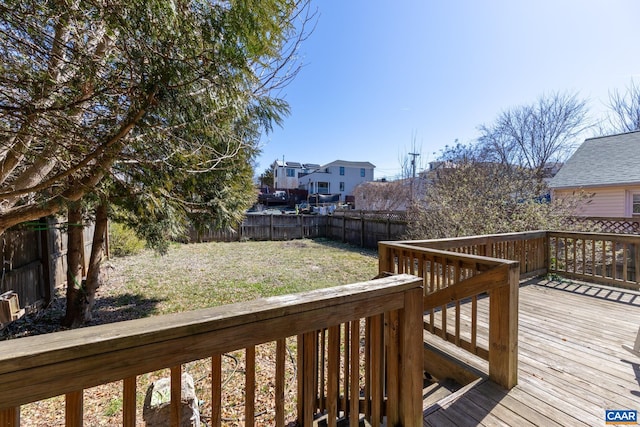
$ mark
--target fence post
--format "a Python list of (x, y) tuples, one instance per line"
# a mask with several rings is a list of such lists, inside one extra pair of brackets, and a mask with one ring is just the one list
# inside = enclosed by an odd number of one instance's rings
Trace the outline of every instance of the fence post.
[(517, 345), (518, 335), (518, 303), (519, 281), (519, 263), (515, 262), (508, 265), (507, 284), (490, 290), (489, 327), (489, 378), (493, 381), (507, 389), (513, 388), (518, 383), (518, 349)]
[(342, 215), (342, 243), (345, 243), (346, 241), (346, 215)]
[(364, 214), (365, 213), (361, 212), (361, 216), (360, 218), (361, 222), (360, 233), (360, 246), (362, 247), (366, 246), (364, 245), (365, 239), (365, 219)]
[(271, 214), (269, 218), (270, 218), (269, 223), (269, 241), (272, 241), (273, 239), (273, 214)]

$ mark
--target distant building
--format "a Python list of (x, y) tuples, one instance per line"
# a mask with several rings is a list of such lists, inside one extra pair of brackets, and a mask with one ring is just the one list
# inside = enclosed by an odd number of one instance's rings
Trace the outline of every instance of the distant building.
[(307, 174), (319, 168), (320, 164), (304, 163), (289, 161), (277, 160), (272, 163), (271, 168), (273, 171), (273, 180), (274, 178), (273, 186), (275, 190), (298, 189), (299, 187), (299, 177), (302, 175)]
[(343, 202), (346, 195), (351, 195), (355, 187), (359, 184), (365, 182), (373, 181), (374, 170), (375, 166), (369, 162), (349, 161), (337, 160), (320, 167), (309, 173), (301, 175), (299, 179), (299, 188), (307, 190), (309, 194), (319, 193), (320, 194), (340, 194), (340, 198)]
[(550, 181), (549, 186), (552, 191), (552, 198), (560, 198), (569, 196), (578, 191), (583, 191), (592, 195), (589, 203), (583, 205), (577, 214), (588, 217), (610, 217), (623, 218), (640, 217), (640, 131), (586, 139)]

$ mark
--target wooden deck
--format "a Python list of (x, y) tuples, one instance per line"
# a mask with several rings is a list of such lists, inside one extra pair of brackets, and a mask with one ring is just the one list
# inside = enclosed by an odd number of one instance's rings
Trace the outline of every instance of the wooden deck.
[[(424, 408), (424, 426), (493, 426), (497, 425), (520, 426), (605, 426), (605, 409), (631, 409), (640, 411), (640, 357), (631, 351), (640, 327), (640, 293), (567, 280), (551, 281), (537, 279), (521, 284), (519, 300), (519, 381), (517, 386), (508, 391), (487, 380), (480, 379), (434, 405)], [(486, 310), (486, 304), (479, 303), (478, 310)], [(486, 369), (479, 361), (477, 368)]]

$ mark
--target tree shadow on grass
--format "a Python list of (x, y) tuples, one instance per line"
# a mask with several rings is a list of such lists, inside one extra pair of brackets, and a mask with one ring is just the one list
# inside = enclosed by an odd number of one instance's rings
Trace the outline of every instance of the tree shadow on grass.
[[(153, 298), (145, 298), (138, 294), (125, 293), (120, 295), (100, 297), (95, 302), (92, 311), (92, 320), (81, 327), (87, 327), (147, 317), (157, 314), (157, 305), (164, 300)], [(11, 323), (0, 332), (0, 340), (4, 340), (45, 334), (67, 330), (59, 324), (65, 313), (66, 305), (66, 299), (62, 292), (58, 291), (48, 307), (30, 313)]]
[(92, 312), (93, 319), (88, 326), (110, 323), (148, 317), (157, 314), (157, 306), (164, 299), (152, 298), (145, 298), (138, 294), (125, 293), (120, 295), (115, 296), (103, 297), (96, 300)]

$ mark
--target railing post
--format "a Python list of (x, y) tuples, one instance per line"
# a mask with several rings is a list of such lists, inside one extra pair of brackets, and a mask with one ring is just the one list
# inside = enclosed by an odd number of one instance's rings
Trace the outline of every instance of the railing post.
[(489, 378), (493, 381), (507, 389), (511, 389), (517, 384), (518, 354), (517, 342), (518, 338), (518, 303), (519, 281), (519, 263), (513, 263), (508, 266), (508, 283), (490, 291), (489, 328)]
[(400, 424), (406, 427), (419, 426), (423, 425), (422, 414), (423, 358), (423, 287), (418, 287), (404, 293), (404, 307), (400, 313), (400, 338), (402, 347), (401, 354), (401, 382), (399, 391), (400, 403)]
[(18, 427), (20, 424), (20, 407), (11, 408), (0, 410), (0, 427)]
[(386, 273), (391, 273), (396, 272), (391, 258), (391, 251), (389, 247), (385, 244), (379, 243), (378, 245), (379, 259), (379, 275)]

